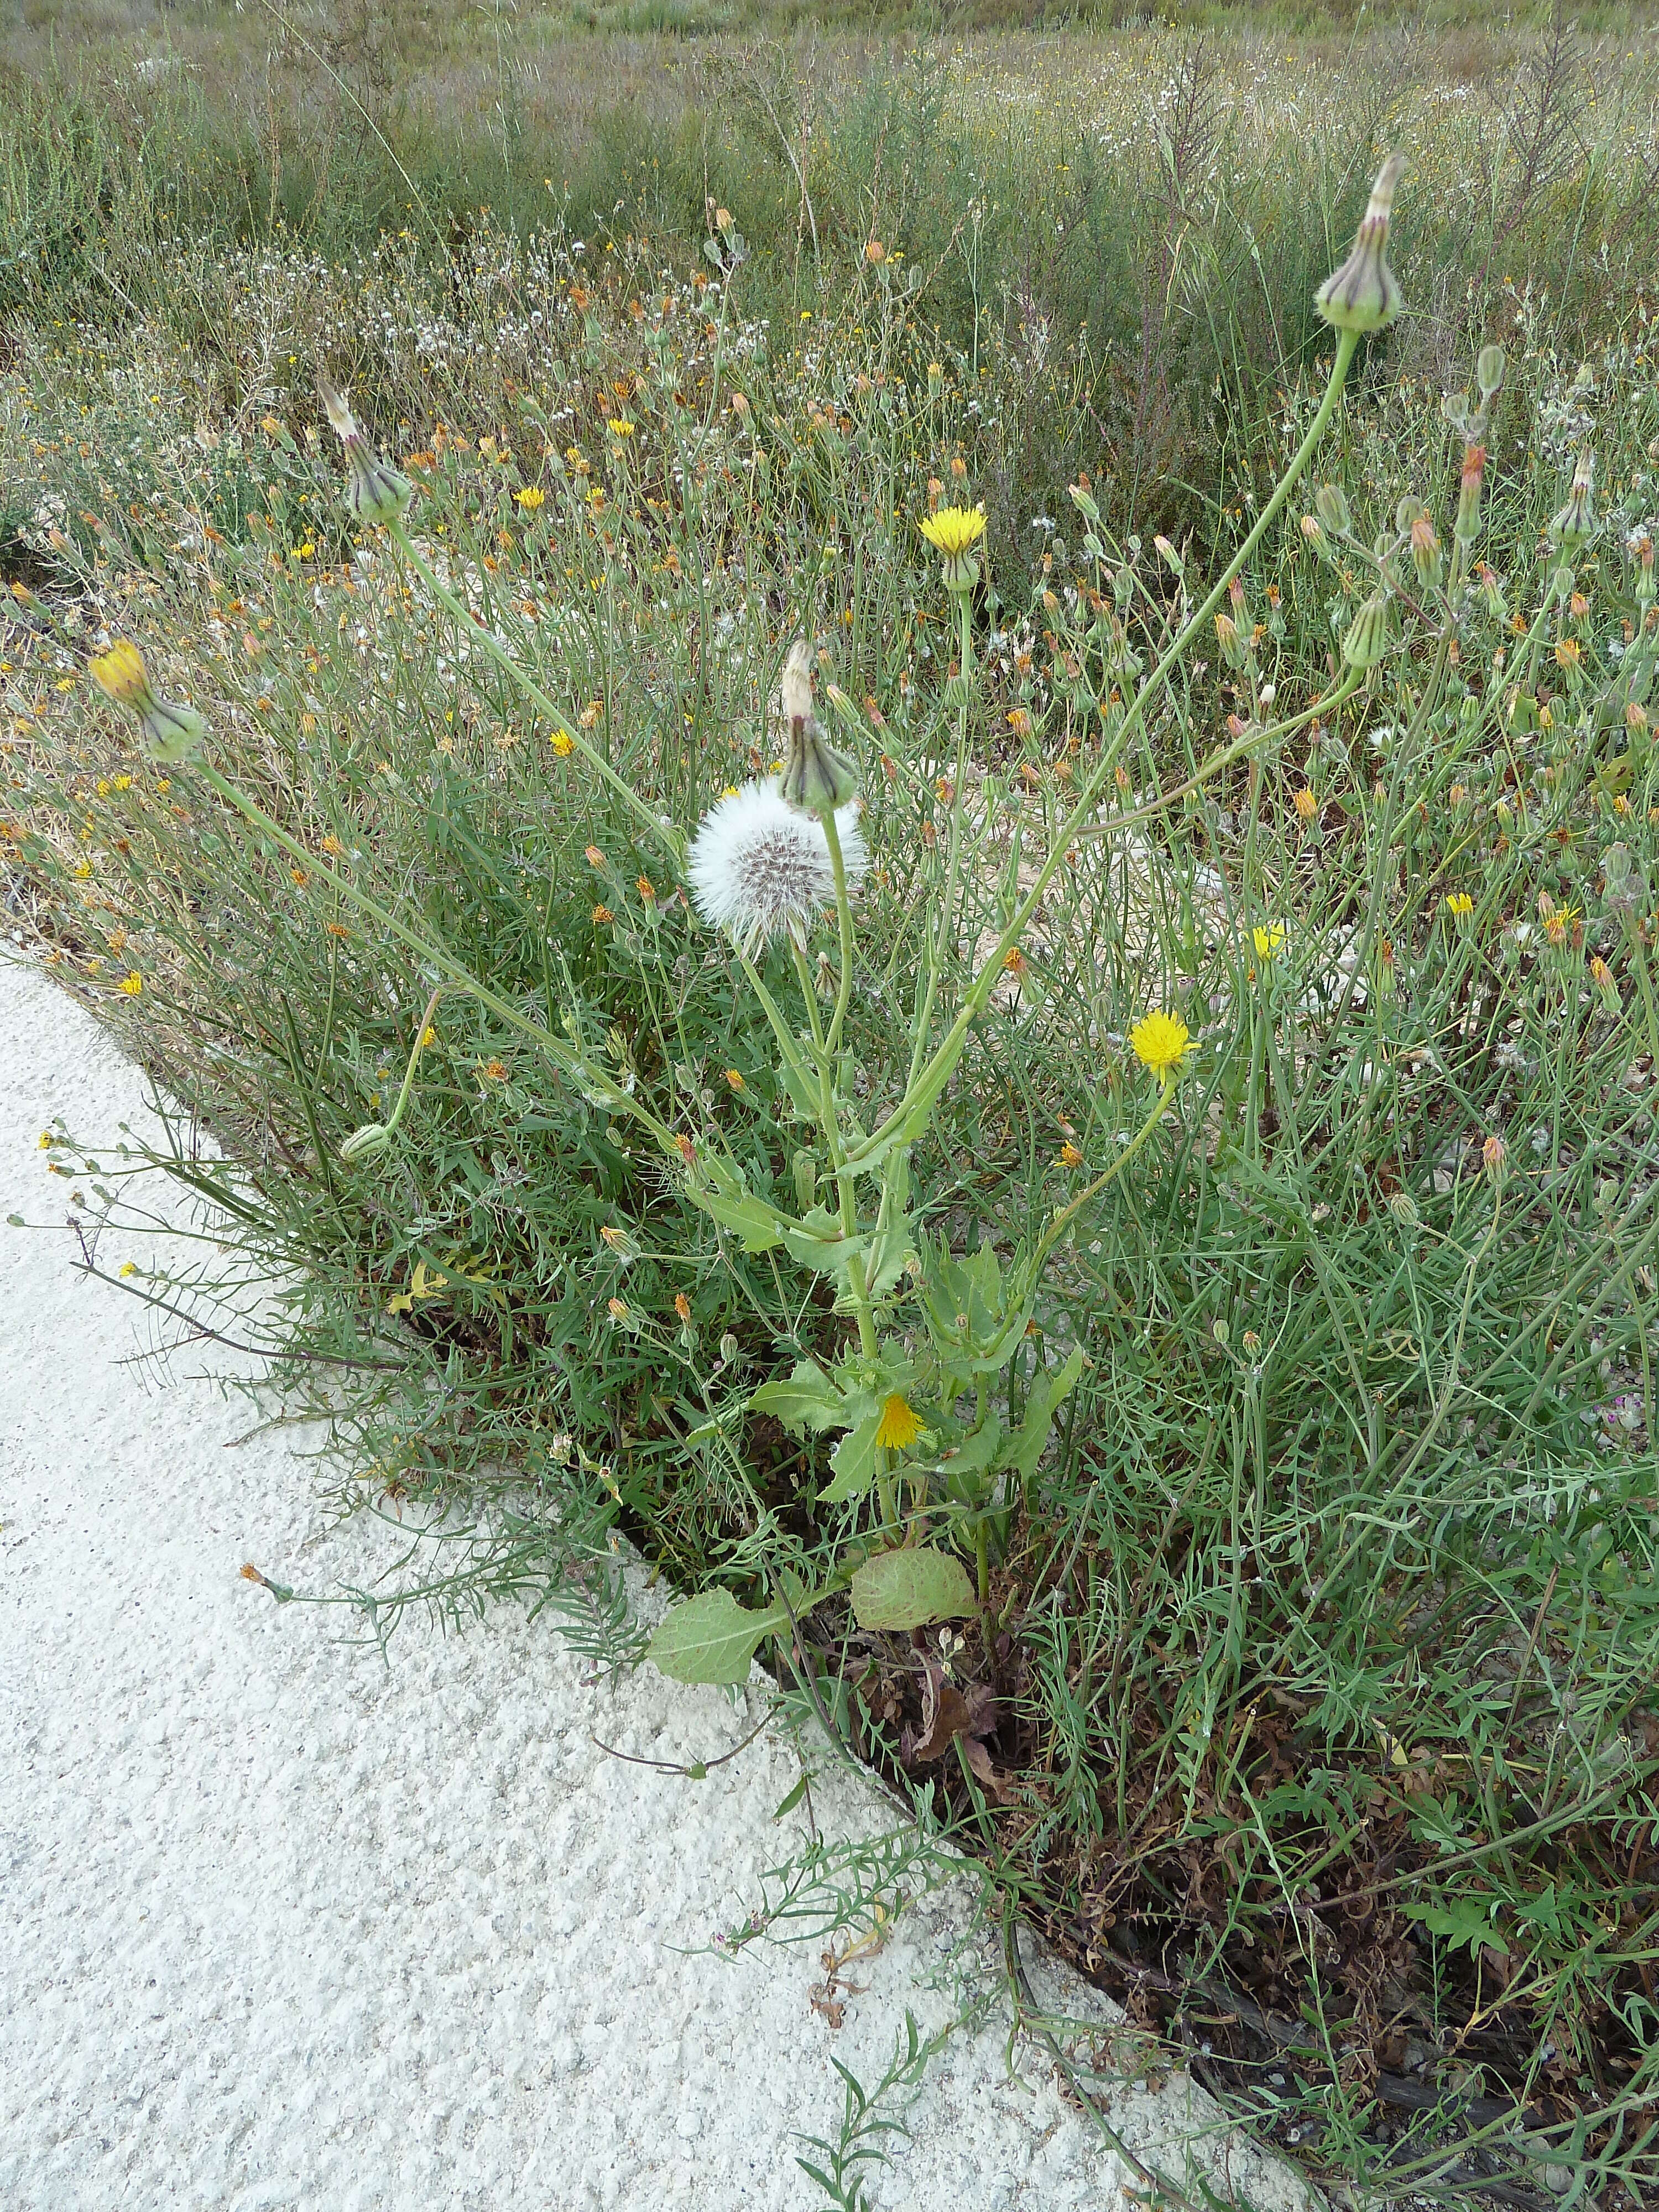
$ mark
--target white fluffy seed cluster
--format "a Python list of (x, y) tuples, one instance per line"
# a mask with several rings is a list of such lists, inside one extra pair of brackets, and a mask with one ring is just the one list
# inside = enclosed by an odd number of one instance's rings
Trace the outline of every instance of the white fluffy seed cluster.
[[(767, 941), (786, 931), (803, 945), (813, 921), (835, 899), (835, 881), (823, 823), (791, 807), (780, 793), (775, 778), (750, 783), (718, 802), (702, 821), (689, 855), (688, 877), (700, 914), (712, 926), (726, 932), (746, 956), (752, 958)], [(849, 887), (861, 875), (868, 860), (859, 826), (857, 804), (848, 804), (836, 813), (836, 827)]]

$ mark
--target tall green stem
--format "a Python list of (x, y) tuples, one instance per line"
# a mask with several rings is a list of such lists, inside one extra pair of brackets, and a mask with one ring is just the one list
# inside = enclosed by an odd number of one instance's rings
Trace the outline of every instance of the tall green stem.
[(656, 845), (665, 852), (678, 870), (684, 860), (684, 842), (678, 831), (665, 823), (613, 768), (599, 750), (580, 733), (579, 719), (562, 711), (487, 627), (480, 623), (416, 550), (400, 520), (388, 526), (393, 539), (437, 599), (451, 612), (467, 640), (482, 647), (538, 710), (556, 726), (629, 810)]
[[(904, 1096), (877, 1131), (848, 1155), (853, 1168), (890, 1144), (911, 1115), (938, 1096), (960, 1054), (972, 1022), (981, 1011), (1006, 957), (1027, 927), (1072, 842), (1086, 820), (1123, 746), (1202, 628), (1215, 612), (1231, 584), (1283, 507), (1323, 434), (1340, 397), (1358, 340), (1355, 331), (1341, 331), (1326, 391), (1308, 432), (1251, 531), (1203, 604), (1194, 611), (1142, 685), (1053, 842), (1047, 860), (965, 996), (953, 1024), (920, 1074), (913, 1076)], [(1212, 773), (1236, 753), (1260, 742), (1261, 733), (1254, 732), (1212, 764)]]

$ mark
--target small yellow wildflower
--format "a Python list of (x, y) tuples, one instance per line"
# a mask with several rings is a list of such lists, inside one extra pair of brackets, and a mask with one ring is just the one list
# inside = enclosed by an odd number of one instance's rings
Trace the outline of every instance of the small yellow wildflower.
[(118, 1272), (120, 1277), (124, 1279), (136, 1275), (138, 1271), (136, 1262), (129, 1261), (123, 1263)]
[(1182, 1017), (1160, 1010), (1152, 1010), (1130, 1030), (1130, 1043), (1141, 1062), (1167, 1086), (1179, 1073), (1194, 1041)]
[(1474, 903), (1471, 895), (1466, 892), (1455, 892), (1446, 896), (1445, 903), (1449, 913), (1458, 921), (1466, 921), (1473, 915)]
[(424, 1028), (420, 1039), (422, 1048), (429, 1047), (436, 1042), (438, 1034), (434, 1026), (428, 1024)]
[(1061, 1164), (1069, 1169), (1073, 1169), (1083, 1164), (1084, 1155), (1077, 1146), (1068, 1139), (1062, 1144), (1059, 1157)]
[(135, 969), (129, 972), (120, 981), (118, 988), (124, 994), (135, 997), (142, 994), (143, 984), (141, 974)]
[(630, 1318), (629, 1310), (623, 1300), (612, 1296), (608, 1301), (608, 1310), (612, 1319), (619, 1322), (625, 1322)]
[(924, 1425), (904, 1397), (893, 1392), (884, 1399), (876, 1433), (876, 1444), (890, 1450), (904, 1450), (922, 1433)]
[(746, 1087), (745, 1080), (739, 1069), (729, 1068), (725, 1071), (725, 1078), (730, 1088), (734, 1093), (743, 1091)]
[(987, 525), (982, 503), (971, 509), (949, 506), (921, 520), (919, 526), (923, 535), (948, 562), (958, 558), (970, 549), (983, 535)]
[(556, 757), (568, 758), (574, 750), (574, 740), (568, 732), (561, 729), (554, 732), (550, 741), (551, 749)]
[(545, 502), (545, 492), (540, 488), (534, 485), (520, 488), (514, 495), (516, 502), (527, 511), (532, 512), (538, 509)]
[(634, 422), (625, 418), (607, 418), (607, 428), (613, 436), (620, 439), (630, 437), (635, 434), (635, 426)]
[(1297, 817), (1304, 824), (1312, 821), (1318, 810), (1318, 804), (1316, 795), (1310, 787), (1305, 786), (1296, 791), (1293, 802)]
[(1270, 963), (1283, 945), (1286, 933), (1283, 924), (1275, 923), (1268, 925), (1254, 927), (1251, 934), (1253, 945), (1257, 957), (1264, 963)]

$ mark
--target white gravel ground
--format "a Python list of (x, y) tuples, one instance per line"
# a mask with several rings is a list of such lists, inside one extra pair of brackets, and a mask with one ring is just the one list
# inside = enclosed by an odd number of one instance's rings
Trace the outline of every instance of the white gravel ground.
[[(589, 1738), (657, 1759), (711, 1757), (749, 1726), (717, 1692), (675, 1687), (650, 1671), (594, 1686), (551, 1627), (505, 1610), (460, 1639), (410, 1624), (381, 1659), (342, 1640), (347, 1612), (275, 1605), (238, 1572), (244, 1559), (307, 1589), (369, 1580), (390, 1540), (378, 1526), (330, 1528), (293, 1430), (246, 1436), (251, 1410), (184, 1369), (165, 1381), (134, 1364), (136, 1308), (72, 1273), (68, 1236), (0, 1229), (0, 2187), (6, 2212), (530, 2212), (530, 2208), (817, 2208), (824, 2200), (796, 2167), (797, 2132), (832, 2134), (842, 2094), (830, 2059), (878, 2078), (908, 2004), (926, 2027), (950, 2017), (956, 1940), (982, 1954), (964, 1889), (913, 1905), (880, 1954), (860, 1962), (839, 2031), (810, 2004), (820, 1949), (750, 1948), (732, 1965), (701, 1950), (757, 1902), (760, 1872), (795, 1847), (801, 1816), (771, 1817), (799, 1772), (787, 1741), (766, 1738), (700, 1784), (614, 1761)], [(872, 2202), (932, 2212), (1118, 2205), (1127, 2171), (1060, 2092), (1040, 2047), (1006, 2045), (1001, 2005), (935, 2058)], [(37, 973), (0, 963), (0, 1213), (61, 1223), (70, 1186), (48, 1176), (37, 1138), (57, 1115), (88, 1140), (145, 1120), (143, 1083), (82, 1012)], [(1181, 2077), (1115, 2092), (1114, 2124), (1177, 2177), (1191, 2146), (1243, 2201), (1288, 2212), (1304, 2200), (1293, 2177), (1218, 2127), (1215, 2109)], [(813, 1792), (829, 1833), (874, 1833), (889, 1820), (866, 1784), (831, 1772)], [(1048, 2001), (1106, 2018), (1093, 1993), (1044, 1973)], [(150, 1255), (107, 1241), (102, 1263)]]

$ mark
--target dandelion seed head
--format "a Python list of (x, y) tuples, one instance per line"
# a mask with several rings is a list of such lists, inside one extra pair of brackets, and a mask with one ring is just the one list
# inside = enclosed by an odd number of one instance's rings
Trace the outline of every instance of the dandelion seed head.
[[(726, 931), (746, 955), (752, 957), (768, 940), (786, 930), (801, 945), (814, 917), (836, 899), (834, 873), (823, 823), (787, 805), (775, 778), (750, 783), (718, 802), (703, 820), (692, 846), (687, 875), (700, 913), (711, 926)], [(836, 819), (848, 884), (862, 874), (867, 858), (859, 826), (856, 804), (840, 808)]]

